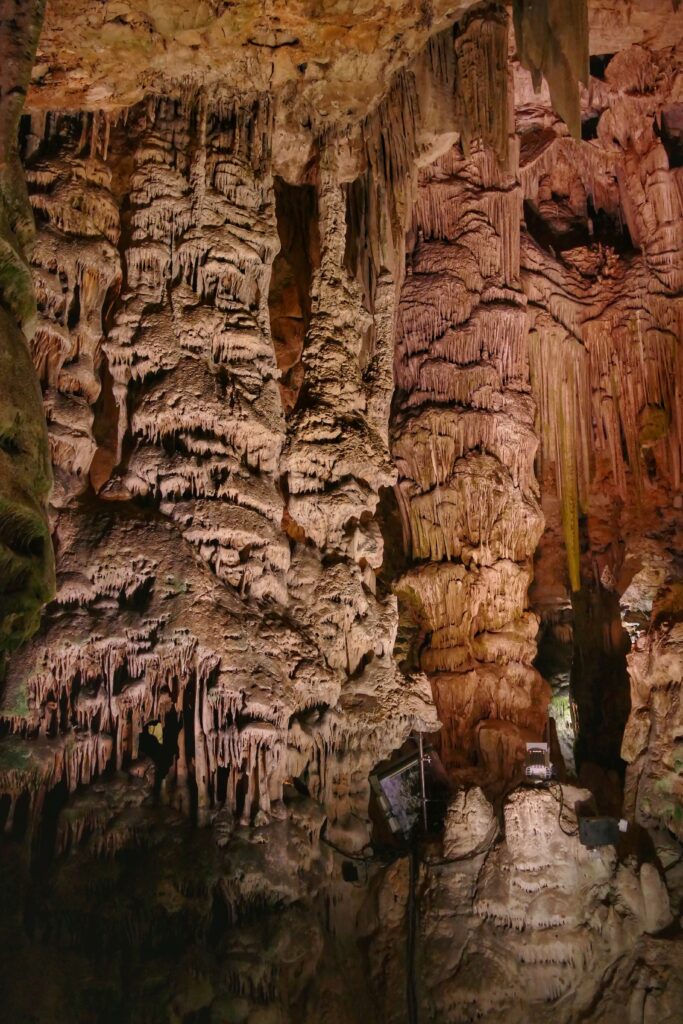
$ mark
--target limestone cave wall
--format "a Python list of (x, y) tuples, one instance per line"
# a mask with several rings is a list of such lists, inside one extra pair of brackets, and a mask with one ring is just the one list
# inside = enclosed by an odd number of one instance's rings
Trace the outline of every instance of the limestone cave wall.
[[(158, 3), (22, 3), (0, 2), (0, 660), (0, 788), (3, 1017), (12, 1022), (221, 1024), (551, 1022), (680, 1022), (683, 906), (683, 492), (683, 10), (669, 0), (350, 4)], [(418, 733), (437, 751), (444, 771), (429, 828), (404, 841), (390, 832), (370, 783), (373, 772), (415, 749)], [(590, 850), (580, 840), (578, 818), (599, 813), (626, 820), (620, 843)], [(525, 784), (526, 742), (548, 740), (556, 776), (545, 788)]]

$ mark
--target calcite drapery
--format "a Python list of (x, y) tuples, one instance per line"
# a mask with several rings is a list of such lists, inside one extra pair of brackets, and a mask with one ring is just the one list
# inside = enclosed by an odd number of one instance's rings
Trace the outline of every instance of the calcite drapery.
[[(581, 1012), (605, 1024), (616, 1020), (626, 1007), (636, 1016), (644, 996), (635, 978), (650, 979), (657, 972), (661, 986), (652, 1004), (667, 1024), (676, 1022), (681, 988), (676, 971), (671, 971), (668, 960), (676, 945), (651, 936), (672, 921), (666, 889), (654, 865), (620, 865), (609, 849), (589, 851), (578, 841), (574, 808), (590, 794), (565, 785), (562, 806), (558, 793), (521, 788), (512, 793), (503, 810), (503, 836), (498, 843), (490, 839), (498, 824), (492, 807), (477, 787), (452, 803), (445, 840), (457, 852), (455, 862), (425, 864), (420, 880), (422, 942), (428, 951), (420, 976), (427, 1020), (464, 1022), (477, 1017), (491, 1022), (503, 1014), (515, 1024), (526, 1024), (530, 1013), (544, 1021), (575, 1021)], [(372, 935), (370, 959), (377, 973), (386, 968), (387, 952), (398, 939), (397, 914), (386, 912), (381, 925)], [(384, 908), (407, 898), (405, 866), (398, 863), (386, 874), (379, 898)], [(382, 1019), (393, 1022), (402, 1020), (396, 974), (382, 1004)], [(611, 962), (616, 947), (622, 950), (620, 975), (605, 991), (600, 989), (601, 967)], [(524, 997), (509, 998), (519, 985)], [(472, 907), (472, 913), (461, 914), (462, 906)], [(657, 963), (668, 964), (659, 974)]]
[[(88, 202), (74, 204), (73, 182), (85, 171), (73, 148), (83, 143), (73, 121), (45, 118), (42, 137), (31, 137), (33, 204), (48, 217), (35, 271), (42, 282), (47, 264), (60, 270), (68, 288), (62, 308), (41, 291), (45, 327), (33, 351), (50, 387), (64, 382), (65, 370), (48, 344), (70, 321), (78, 368), (66, 373), (68, 382), (91, 375), (71, 400), (94, 406), (100, 394), (97, 373), (104, 352), (111, 396), (109, 437), (116, 443), (92, 468), (96, 437), (89, 423), (80, 474), (100, 491), (94, 533), (75, 486), (65, 486), (56, 528), (60, 554), (58, 597), (43, 638), (13, 663), (5, 705), (13, 732), (37, 737), (42, 792), (64, 779), (70, 791), (111, 769), (120, 770), (136, 759), (146, 723), (160, 721), (162, 739), (175, 754), (159, 771), (165, 799), (205, 823), (221, 804), (244, 821), (265, 821), (289, 777), (302, 778), (311, 795), (329, 805), (329, 828), (337, 822), (351, 844), (365, 844), (369, 768), (403, 741), (412, 724), (433, 727), (436, 721), (421, 680), (405, 681), (391, 660), (396, 627), (395, 599), (374, 597), (371, 568), (382, 562), (376, 531), (366, 524), (344, 548), (343, 528), (368, 510), (353, 489), (332, 526), (316, 536), (322, 549), (337, 543), (348, 559), (332, 567), (286, 537), (280, 522), (298, 513), (291, 481), (288, 513), (278, 483), (285, 433), (269, 326), (268, 277), (278, 243), (269, 146), (270, 114), (266, 96), (247, 106), (200, 96), (188, 101), (153, 98), (127, 114), (126, 133), (110, 125), (106, 149), (90, 136), (86, 178), (111, 183), (110, 161), (131, 158), (121, 256), (123, 291), (102, 325), (103, 293), (118, 286), (118, 256), (107, 237), (123, 218), (108, 189), (99, 222), (78, 220)], [(321, 292), (343, 272), (344, 238), (330, 246), (344, 210), (342, 189), (331, 185), (332, 223), (321, 191)], [(358, 477), (389, 463), (379, 435), (356, 468)], [(95, 242), (70, 263), (70, 231), (101, 231)], [(3, 777), (14, 801), (31, 781), (13, 768)], [(335, 377), (318, 375), (318, 396), (329, 405)], [(305, 383), (313, 389), (315, 345), (308, 341)], [(111, 273), (109, 278), (88, 269), (97, 254)], [(289, 458), (300, 458), (294, 421), (288, 446)], [(397, 731), (390, 737), (383, 715), (395, 716)], [(28, 680), (29, 710), (22, 708), (22, 681)], [(81, 549), (94, 552), (89, 567), (78, 561)], [(201, 626), (196, 630), (190, 610), (196, 601)], [(360, 353), (348, 350), (347, 374)], [(69, 608), (82, 609), (72, 624)]]
[(520, 63), (532, 73), (535, 88), (539, 89), (542, 76), (547, 80), (553, 105), (576, 138), (580, 136), (581, 120), (579, 90), (579, 83), (588, 85), (589, 63), (588, 0), (513, 0), (515, 34)]
[[(526, 109), (521, 172), (529, 231), (522, 238), (522, 284), (529, 299), (532, 384), (539, 410), (546, 508), (554, 488), (559, 494), (570, 581), (577, 608), (590, 609), (582, 627), (589, 630), (599, 608), (620, 601), (627, 637), (618, 620), (602, 624), (603, 637), (593, 639), (593, 657), (634, 646), (627, 658), (632, 708), (621, 751), (627, 762), (626, 809), (651, 829), (681, 831), (676, 819), (677, 693), (676, 582), (680, 571), (677, 552), (681, 476), (680, 235), (683, 218), (675, 144), (667, 134), (665, 112), (676, 108), (668, 69), (671, 56), (634, 45), (608, 60), (602, 77), (593, 79), (586, 103), (584, 141), (572, 141)], [(612, 723), (626, 716), (619, 693), (606, 699), (596, 692), (584, 710), (583, 726), (593, 720), (600, 733), (592, 742), (596, 759), (602, 747), (619, 745), (618, 735), (608, 740)], [(540, 558), (539, 594), (548, 580), (544, 556)]]
[[(679, 310), (671, 298), (680, 290), (679, 239), (682, 221), (677, 167), (670, 168), (664, 145), (655, 135), (652, 122), (663, 100), (652, 96), (652, 82), (659, 74), (654, 58), (639, 46), (615, 59), (608, 65), (606, 83), (596, 82), (592, 102), (598, 112), (597, 142), (573, 142), (548, 131), (529, 130), (522, 151), (521, 178), (526, 198), (546, 226), (553, 225), (543, 250), (529, 234), (522, 238), (522, 284), (529, 299), (532, 333), (531, 351), (532, 381), (540, 410), (543, 457), (555, 462), (572, 588), (579, 589), (578, 515), (588, 511), (590, 483), (595, 457), (605, 453), (611, 464), (615, 488), (622, 501), (632, 494), (638, 501), (647, 483), (649, 459), (676, 489), (681, 479), (680, 357), (675, 339), (679, 332)], [(623, 229), (642, 252), (629, 252)]]
[(110, 307), (122, 284), (119, 251), (120, 213), (112, 192), (112, 172), (106, 161), (110, 122), (95, 115), (70, 116), (35, 116), (27, 144), (27, 178), (30, 200), (39, 226), (30, 258), (36, 287), (39, 320), (31, 343), (33, 360), (42, 382), (56, 482), (51, 493), (51, 503), (59, 507), (87, 489), (93, 462), (102, 463), (104, 452), (98, 450), (94, 420), (96, 406), (102, 398), (102, 379), (106, 371), (103, 349), (105, 307)]

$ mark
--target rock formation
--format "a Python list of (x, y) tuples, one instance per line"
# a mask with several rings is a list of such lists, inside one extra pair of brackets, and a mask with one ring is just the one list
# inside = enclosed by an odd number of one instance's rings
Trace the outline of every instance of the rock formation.
[(40, 2), (22, 4), (7, 0), (0, 9), (0, 56), (3, 68), (0, 83), (0, 335), (3, 341), (0, 350), (0, 516), (0, 674), (4, 673), (5, 655), (36, 629), (43, 604), (53, 595), (54, 567), (47, 527), (45, 503), (51, 480), (44, 421), (35, 373), (25, 344), (35, 327), (35, 302), (32, 278), (26, 262), (26, 249), (32, 244), (34, 231), (19, 154), (18, 128), (40, 30), (44, 4)]
[[(613, 849), (589, 851), (578, 840), (573, 806), (590, 794), (567, 786), (560, 794), (519, 789), (505, 804), (502, 824), (503, 838), (496, 841), (498, 820), (478, 788), (470, 788), (466, 799), (455, 801), (447, 821), (444, 843), (447, 859), (425, 859), (418, 884), (422, 958), (419, 962), (425, 1020), (496, 1020), (503, 1013), (513, 1021), (527, 1021), (530, 1014), (543, 1021), (618, 1020), (625, 1004), (638, 1020), (655, 974), (661, 979), (651, 1003), (660, 1019), (675, 1022), (679, 1015), (680, 982), (664, 969), (660, 975), (650, 936), (671, 924), (667, 887), (651, 863), (617, 862)], [(401, 928), (401, 917), (385, 915), (369, 946), (375, 961), (386, 955), (386, 941), (396, 940), (396, 922)], [(379, 903), (385, 907), (391, 891), (405, 903), (405, 869), (395, 868), (385, 877)], [(390, 988), (384, 1020), (403, 1021), (400, 997)], [(606, 987), (603, 976), (616, 959), (632, 963)], [(511, 1001), (510, 991), (525, 993), (523, 997)]]
[(409, 257), (410, 272), (403, 289), (396, 344), (394, 446), (405, 541), (416, 566), (402, 577), (396, 588), (430, 639), (421, 661), (430, 676), (442, 728), (440, 749), (445, 763), (462, 767), (476, 760), (492, 776), (506, 780), (524, 757), (524, 741), (538, 739), (543, 732), (548, 695), (543, 681), (531, 665), (535, 655), (536, 617), (526, 609), (532, 557), (544, 528), (533, 465), (537, 444), (530, 390), (525, 299), (519, 285), (519, 228), (522, 195), (512, 175), (497, 171), (493, 158), (485, 152), (467, 159), (454, 150), (422, 172), (414, 216), (415, 248)]
[[(0, 3), (0, 657), (0, 789), (3, 1019), (48, 1024), (305, 1024), (520, 1022), (680, 1022), (683, 906), (683, 495), (683, 319), (683, 9), (668, 0), (559, 0), (379, 2), (58, 2), (42, 3)], [(376, 792), (377, 774), (415, 752), (417, 735), (428, 741), (432, 804), (410, 839), (392, 834)], [(526, 743), (548, 740), (556, 777), (545, 786), (524, 785)], [(625, 820), (619, 840), (591, 849), (578, 825), (599, 814)]]

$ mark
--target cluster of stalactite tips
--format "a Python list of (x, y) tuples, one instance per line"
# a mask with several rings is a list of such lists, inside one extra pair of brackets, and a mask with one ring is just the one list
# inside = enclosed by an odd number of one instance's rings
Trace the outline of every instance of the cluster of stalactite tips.
[[(594, 55), (587, 0), (465, 4), (390, 75), (362, 118), (294, 129), (292, 89), (172, 78), (128, 104), (51, 105), (34, 66), (44, 5), (40, 0), (0, 0), (0, 789), (1, 1017), (16, 1024), (466, 1024), (473, 1022), (682, 1024), (683, 995), (683, 10), (670, 10), (671, 39), (636, 38), (637, 17), (610, 53)], [(421, 733), (443, 767), (432, 832), (409, 847), (392, 835), (370, 783), (374, 772), (414, 749)], [(629, 824), (619, 845), (588, 849), (579, 836), (579, 814), (613, 815)], [(548, 741), (557, 781), (537, 788), (523, 784), (527, 743)], [(155, 21), (126, 1), (117, 20), (138, 38)], [(269, 52), (301, 45), (281, 27), (267, 36)], [(209, 23), (249, 4), (200, 4)], [(604, 28), (611, 3), (599, 0), (593, 20)], [(421, 4), (420, 31), (439, 13)]]

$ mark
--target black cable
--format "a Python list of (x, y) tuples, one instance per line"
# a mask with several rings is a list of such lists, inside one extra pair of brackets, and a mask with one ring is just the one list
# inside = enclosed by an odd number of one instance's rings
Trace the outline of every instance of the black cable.
[(456, 857), (433, 859), (423, 859), (424, 865), (430, 867), (447, 865), (473, 859), (486, 854), (490, 851), (497, 836), (497, 831), (490, 844), (484, 849), (480, 851), (471, 852)]
[(419, 871), (419, 849), (417, 839), (415, 839), (411, 847), (409, 863), (409, 882), (407, 908), (406, 965), (406, 992), (408, 1024), (418, 1024), (418, 1008), (417, 989), (415, 973), (415, 961), (417, 922), (417, 899), (416, 894)]
[(373, 853), (366, 855), (349, 852), (340, 847), (327, 837), (321, 832), (319, 840), (341, 856), (349, 860), (368, 864), (375, 863), (389, 864), (407, 855), (405, 851), (397, 850), (399, 851), (387, 850), (383, 853)]
[(352, 853), (344, 850), (333, 842), (321, 834), (320, 836), (320, 840), (340, 855), (349, 860), (365, 863), (376, 861), (383, 861), (383, 858), (373, 854), (369, 855), (361, 855)]
[(575, 837), (579, 834), (579, 830), (578, 826), (569, 832), (563, 825), (562, 820), (562, 815), (564, 808), (564, 800), (562, 787), (560, 783), (551, 783), (549, 780), (548, 784), (548, 788), (552, 794), (551, 786), (555, 785), (559, 791), (559, 803), (558, 824), (562, 832), (569, 837)]
[[(423, 862), (425, 866), (430, 867), (442, 866), (450, 864), (462, 862), (486, 854), (490, 851), (496, 840), (498, 833), (496, 832), (493, 836), (491, 841), (485, 849), (478, 852), (471, 852), (455, 857), (447, 858), (431, 859), (423, 858)], [(578, 826), (572, 830), (567, 830), (564, 826), (562, 820), (562, 816), (564, 809), (564, 800), (562, 787), (560, 783), (548, 780), (546, 784), (549, 791), (553, 793), (552, 786), (556, 786), (559, 791), (559, 797), (557, 797), (559, 803), (558, 824), (562, 832), (569, 837), (575, 837), (580, 834)]]

